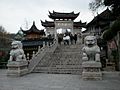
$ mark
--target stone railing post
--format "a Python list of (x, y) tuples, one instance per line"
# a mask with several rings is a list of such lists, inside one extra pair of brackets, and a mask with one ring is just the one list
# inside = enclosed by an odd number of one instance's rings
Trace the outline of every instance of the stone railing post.
[(43, 47), (45, 47), (45, 42), (43, 42)]
[(49, 42), (47, 42), (47, 47), (49, 47)]
[(35, 51), (33, 51), (32, 58), (36, 57), (35, 56)]
[(52, 47), (52, 42), (50, 42), (50, 47)]
[(29, 60), (29, 53), (27, 53), (27, 60)]
[(40, 51), (41, 47), (42, 46), (38, 46), (38, 53)]

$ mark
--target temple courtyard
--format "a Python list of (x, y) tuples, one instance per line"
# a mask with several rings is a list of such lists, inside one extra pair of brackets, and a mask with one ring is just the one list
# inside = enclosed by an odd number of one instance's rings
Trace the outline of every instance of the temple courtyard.
[(28, 74), (24, 76), (20, 77), (10, 77), (6, 76), (6, 71), (8, 70), (0, 70), (0, 90), (120, 90), (120, 73), (118, 72), (103, 72), (103, 80), (82, 80), (81, 76), (79, 75), (63, 74), (50, 74), (38, 73), (34, 73)]

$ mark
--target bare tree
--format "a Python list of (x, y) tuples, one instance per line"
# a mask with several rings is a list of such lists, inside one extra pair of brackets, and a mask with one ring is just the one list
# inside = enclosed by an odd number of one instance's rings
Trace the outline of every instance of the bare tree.
[(93, 0), (93, 1), (89, 3), (89, 8), (92, 12), (96, 12), (98, 8), (102, 7), (103, 5), (104, 7), (104, 0)]
[(10, 42), (10, 38), (9, 35), (11, 34), (7, 33), (7, 32), (3, 26), (0, 26), (0, 47), (3, 48), (8, 47), (10, 45), (8, 43)]
[(6, 32), (4, 27), (2, 26), (0, 26), (0, 33), (5, 33)]
[(23, 25), (20, 27), (22, 27), (27, 30), (29, 28), (30, 22), (29, 20), (25, 18), (24, 21)]

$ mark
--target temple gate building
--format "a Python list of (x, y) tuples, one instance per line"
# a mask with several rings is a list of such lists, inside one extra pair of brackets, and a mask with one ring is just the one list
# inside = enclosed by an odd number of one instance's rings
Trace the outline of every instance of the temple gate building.
[(79, 15), (79, 13), (77, 13), (75, 14), (74, 12), (66, 13), (57, 12), (53, 11), (52, 14), (49, 10), (49, 15), (48, 16), (54, 21), (46, 21), (48, 20), (42, 21), (41, 19), (41, 23), (43, 27), (44, 26), (48, 34), (49, 33), (53, 35), (55, 35), (55, 39), (57, 35), (57, 30), (59, 29), (66, 30), (70, 30), (71, 33), (74, 34), (76, 33), (81, 34), (81, 31), (82, 27), (86, 27), (86, 22), (84, 23), (81, 22), (81, 20), (77, 22), (74, 22), (74, 21)]
[[(86, 22), (84, 23), (81, 22), (81, 20), (77, 22), (74, 22), (74, 21), (79, 15), (79, 13), (74, 14), (76, 13), (73, 12), (67, 13), (62, 13), (53, 11), (52, 14), (50, 11), (48, 17), (50, 18), (54, 21), (46, 21), (48, 20), (42, 21), (41, 19), (41, 23), (43, 27), (44, 26), (46, 30), (46, 32), (50, 35), (46, 36), (48, 35), (45, 35), (45, 31), (43, 30), (36, 29), (38, 28), (35, 26), (35, 22), (33, 22), (33, 24), (30, 29), (26, 30), (24, 30), (21, 28), (22, 31), (24, 35), (23, 39), (24, 37), (23, 41), (22, 39), (23, 48), (25, 52), (26, 58), (29, 53), (30, 59), (32, 56), (33, 52), (35, 52), (35, 54), (38, 50), (38, 48), (43, 46), (43, 42), (45, 42), (45, 44), (52, 42), (55, 37), (56, 40), (57, 38), (57, 30), (62, 29), (60, 30), (64, 30), (64, 34), (68, 29), (72, 34), (78, 33), (76, 34), (81, 34), (81, 29), (85, 27), (86, 27)], [(54, 38), (52, 37), (53, 34)]]

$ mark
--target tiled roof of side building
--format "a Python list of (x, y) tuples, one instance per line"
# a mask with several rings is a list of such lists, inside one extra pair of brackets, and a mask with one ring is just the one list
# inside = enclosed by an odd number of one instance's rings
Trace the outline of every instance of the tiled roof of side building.
[(100, 26), (101, 24), (102, 26), (103, 22), (107, 22), (111, 20), (112, 20), (112, 18), (111, 11), (107, 8), (106, 10), (99, 14), (95, 17), (94, 16), (93, 20), (88, 23), (87, 26), (88, 27), (92, 25), (95, 25), (99, 23)]
[(33, 22), (33, 24), (30, 29), (26, 30), (21, 29), (23, 30), (22, 31), (24, 34), (35, 33), (43, 35), (45, 33), (44, 30), (41, 30), (37, 29), (36, 24), (35, 26), (35, 22)]

